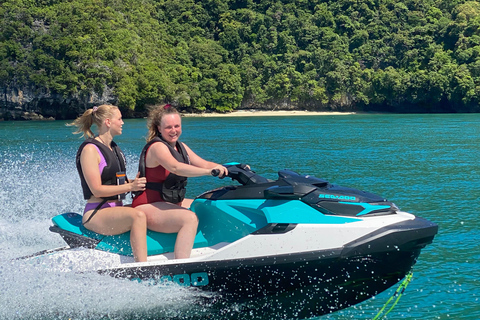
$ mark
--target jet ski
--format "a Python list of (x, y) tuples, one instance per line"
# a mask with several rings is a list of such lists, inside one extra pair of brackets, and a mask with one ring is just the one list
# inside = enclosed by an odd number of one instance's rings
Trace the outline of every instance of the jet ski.
[(69, 246), (42, 253), (50, 256), (58, 252), (78, 260), (88, 270), (115, 277), (160, 284), (173, 284), (213, 293), (219, 306), (232, 301), (243, 303), (237, 318), (244, 318), (248, 315), (273, 318), (285, 317), (306, 318), (323, 315), (351, 306), (370, 298), (396, 284), (410, 272), (422, 249), (433, 241), (438, 229), (436, 224), (401, 210), (393, 203), (375, 194), (333, 184), (323, 179), (286, 170), (279, 171), (277, 180), (271, 180), (259, 175), (244, 164), (228, 164), (227, 168), (233, 184), (206, 191), (195, 198), (191, 207), (200, 220), (191, 258), (175, 260), (172, 255), (177, 234), (165, 234), (147, 231), (148, 262), (134, 263), (128, 233), (115, 236), (102, 236), (82, 227), (82, 216), (76, 213), (64, 213), (54, 217), (50, 230), (61, 235)]

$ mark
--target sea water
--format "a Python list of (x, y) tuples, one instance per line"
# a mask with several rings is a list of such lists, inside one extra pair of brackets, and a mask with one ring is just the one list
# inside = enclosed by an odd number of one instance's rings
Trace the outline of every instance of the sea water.
[[(387, 319), (480, 319), (480, 258), (478, 210), (479, 194), (480, 114), (410, 115), (358, 114), (345, 115), (213, 118), (184, 118), (182, 139), (201, 157), (220, 163), (235, 162), (248, 163), (259, 174), (275, 180), (278, 170), (287, 168), (302, 173), (324, 178), (334, 183), (377, 193), (393, 201), (402, 209), (437, 223), (440, 229), (433, 243), (423, 250), (414, 269), (413, 279), (395, 308), (388, 314)], [(240, 311), (240, 306), (234, 303), (225, 307), (227, 312), (217, 313), (202, 302), (205, 294), (176, 286), (156, 286), (92, 274), (84, 274), (59, 268), (57, 263), (27, 262), (15, 258), (42, 250), (65, 246), (63, 239), (48, 230), (53, 216), (63, 212), (82, 212), (84, 204), (74, 159), (76, 151), (82, 140), (62, 121), (46, 122), (0, 122), (0, 319), (198, 319), (227, 319), (226, 313)], [(145, 142), (146, 123), (144, 119), (127, 119), (123, 128), (123, 134), (115, 139), (126, 154), (129, 177), (135, 177), (139, 154)], [(361, 304), (319, 318), (324, 319), (372, 319), (395, 291), (394, 287)], [(189, 178), (188, 197), (231, 182), (211, 177)], [(74, 271), (78, 267), (73, 263), (66, 268)]]

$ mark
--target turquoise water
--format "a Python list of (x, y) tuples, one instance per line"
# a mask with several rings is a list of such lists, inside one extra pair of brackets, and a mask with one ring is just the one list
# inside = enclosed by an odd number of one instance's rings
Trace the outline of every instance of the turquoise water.
[[(332, 182), (377, 193), (393, 201), (402, 209), (438, 223), (440, 230), (433, 243), (423, 250), (414, 269), (414, 277), (398, 304), (388, 315), (388, 319), (480, 319), (480, 264), (478, 206), (480, 193), (479, 158), (480, 114), (428, 115), (359, 115), (275, 117), (206, 118), (185, 118), (183, 139), (199, 156), (222, 163), (234, 161), (249, 163), (257, 172), (274, 179), (277, 171), (286, 168), (328, 179)], [(131, 319), (177, 317), (194, 317), (202, 311), (195, 306), (200, 294), (177, 288), (159, 288), (106, 277), (68, 273), (10, 262), (12, 258), (64, 245), (59, 236), (48, 231), (51, 217), (65, 211), (81, 211), (84, 205), (74, 162), (76, 150), (81, 141), (63, 121), (48, 122), (0, 122), (0, 278), (0, 319)], [(122, 136), (115, 139), (126, 153), (129, 175), (134, 176), (140, 150), (143, 146), (146, 132), (144, 119), (126, 120)], [(357, 306), (320, 318), (325, 319), (371, 319), (394, 292), (393, 288)], [(189, 197), (229, 182), (211, 177), (189, 179)], [(213, 319), (225, 319), (220, 314)]]

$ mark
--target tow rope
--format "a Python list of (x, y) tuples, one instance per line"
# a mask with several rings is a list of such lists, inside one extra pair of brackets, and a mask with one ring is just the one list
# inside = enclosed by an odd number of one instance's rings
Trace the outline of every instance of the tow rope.
[[(377, 314), (372, 320), (382, 319), (393, 309), (400, 299), (404, 292), (406, 288), (412, 279), (414, 273), (410, 271), (406, 276), (402, 282), (394, 293), (385, 304)], [(395, 297), (397, 297), (392, 306), (382, 315), (382, 314), (386, 308), (392, 301)]]

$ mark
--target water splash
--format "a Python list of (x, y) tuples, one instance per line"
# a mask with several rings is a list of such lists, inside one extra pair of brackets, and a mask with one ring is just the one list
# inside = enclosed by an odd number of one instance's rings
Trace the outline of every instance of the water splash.
[[(52, 217), (63, 212), (82, 212), (84, 203), (74, 161), (74, 156), (79, 143), (76, 139), (69, 139), (64, 143), (64, 137), (69, 137), (70, 132), (57, 124), (57, 129), (61, 132), (49, 132), (54, 136), (50, 139), (61, 141), (54, 143), (39, 141), (28, 142), (12, 139), (4, 139), (0, 148), (0, 175), (2, 179), (2, 191), (0, 195), (0, 273), (0, 293), (0, 319), (118, 319), (171, 318), (179, 317), (192, 308), (199, 295), (178, 287), (170, 286), (152, 286), (130, 281), (117, 279), (92, 273), (77, 273), (75, 264), (53, 259), (15, 260), (15, 258), (31, 254), (38, 251), (65, 246), (61, 237), (48, 231)], [(134, 164), (137, 159), (130, 159)]]
[(30, 264), (21, 261), (17, 261), (0, 265), (0, 276), (4, 279), (1, 284), (2, 298), (0, 305), (0, 319), (130, 319), (154, 316), (165, 317), (175, 317), (181, 315), (182, 311), (190, 308), (195, 299), (189, 292), (178, 287), (158, 286), (151, 286), (126, 280), (120, 280), (96, 274), (86, 274), (71, 272), (64, 272), (49, 269), (44, 263)]

